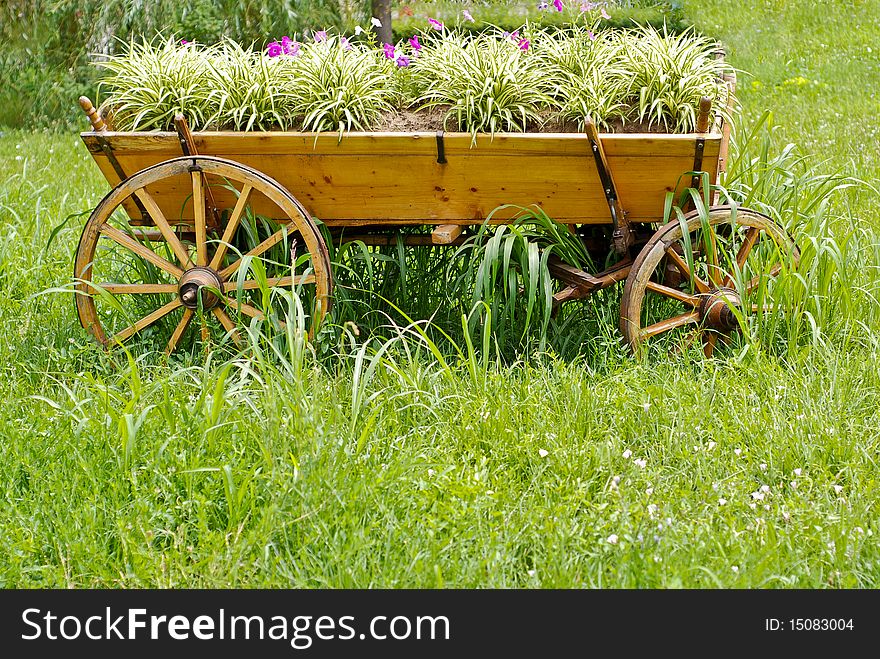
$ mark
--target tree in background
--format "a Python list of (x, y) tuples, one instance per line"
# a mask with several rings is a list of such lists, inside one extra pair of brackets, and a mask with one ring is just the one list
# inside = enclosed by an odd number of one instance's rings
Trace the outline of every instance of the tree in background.
[(378, 19), (382, 27), (372, 26), (377, 36), (379, 43), (390, 43), (393, 41), (391, 12), (392, 0), (372, 0), (371, 6), (372, 12), (372, 16)]

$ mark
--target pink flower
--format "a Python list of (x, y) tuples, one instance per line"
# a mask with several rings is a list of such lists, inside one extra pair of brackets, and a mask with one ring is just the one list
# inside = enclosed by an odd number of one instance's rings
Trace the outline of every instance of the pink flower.
[(181, 39), (180, 42), (181, 45), (186, 45), (190, 43), (189, 41), (185, 39)]
[(341, 46), (342, 46), (345, 51), (348, 51), (352, 49), (352, 45), (351, 44), (347, 38), (343, 36), (340, 41)]
[(588, 35), (590, 39), (591, 40), (595, 40), (596, 38), (595, 34), (591, 31), (593, 30), (588, 30)]
[(422, 50), (422, 46), (419, 41), (417, 36), (412, 36), (408, 41), (413, 50), (418, 51)]
[(322, 30), (314, 33), (314, 41), (320, 43), (326, 41), (328, 36), (326, 31)]
[(444, 26), (442, 22), (433, 18), (429, 18), (428, 21), (429, 25), (435, 30), (440, 31), (442, 30)]
[(283, 49), (281, 43), (274, 41), (267, 44), (267, 55), (274, 58), (279, 56), (283, 53)]
[(287, 36), (283, 36), (281, 43), (282, 52), (286, 55), (294, 56), (294, 57), (299, 55), (300, 47), (300, 43), (292, 40)]
[(396, 59), (395, 50), (395, 46), (389, 43), (385, 43), (383, 46), (384, 56), (388, 59)]
[(467, 21), (471, 22), (475, 22), (475, 20), (471, 14), (468, 10), (463, 10), (462, 12), (463, 16)]
[(563, 4), (562, 0), (553, 0), (553, 5), (558, 12), (562, 12), (563, 10)]
[(603, 19), (608, 20), (612, 17), (608, 14), (604, 7), (600, 10), (600, 15)]
[(530, 45), (530, 41), (526, 39), (522, 39), (519, 43), (519, 47), (522, 51), (526, 51), (529, 49)]
[(396, 63), (399, 68), (409, 67), (410, 63), (410, 59), (405, 56), (401, 55), (396, 59)]

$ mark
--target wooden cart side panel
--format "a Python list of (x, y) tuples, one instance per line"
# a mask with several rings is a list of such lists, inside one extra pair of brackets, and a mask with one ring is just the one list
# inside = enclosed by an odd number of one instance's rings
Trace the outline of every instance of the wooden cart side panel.
[[(492, 210), (503, 204), (540, 205), (550, 216), (567, 223), (610, 223), (608, 208), (585, 136), (575, 134), (554, 135), (534, 134), (488, 137), (481, 136), (473, 149), (470, 135), (444, 136), (445, 165), (437, 162), (437, 141), (433, 134), (373, 134), (347, 135), (340, 143), (335, 136), (282, 133), (204, 133), (194, 135), (200, 153), (230, 158), (270, 175), (291, 191), (314, 216), (332, 225), (392, 223), (469, 224), (482, 222)], [(662, 213), (665, 194), (678, 183), (681, 188), (690, 179), (681, 175), (692, 169), (696, 135), (602, 135), (603, 142), (621, 201), (631, 221), (656, 221)], [(181, 154), (174, 134), (105, 134), (118, 161), (127, 172), (134, 172)], [(149, 189), (170, 221), (191, 221), (191, 205), (185, 202), (192, 189), (184, 179), (163, 182)], [(703, 165), (715, 180), (721, 135), (707, 135)], [(108, 181), (114, 171), (92, 137), (83, 137)], [(232, 206), (235, 197), (218, 187), (214, 194), (220, 207)], [(498, 221), (508, 220), (516, 210), (495, 215)]]

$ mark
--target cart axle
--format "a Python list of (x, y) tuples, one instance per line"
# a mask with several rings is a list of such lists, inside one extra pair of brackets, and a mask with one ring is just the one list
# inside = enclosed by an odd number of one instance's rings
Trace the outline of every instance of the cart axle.
[(220, 302), (219, 293), (222, 289), (222, 282), (218, 273), (213, 269), (202, 266), (197, 266), (186, 271), (180, 279), (178, 289), (181, 302), (185, 307), (194, 310), (198, 308), (200, 302), (203, 309), (210, 310), (217, 306)]

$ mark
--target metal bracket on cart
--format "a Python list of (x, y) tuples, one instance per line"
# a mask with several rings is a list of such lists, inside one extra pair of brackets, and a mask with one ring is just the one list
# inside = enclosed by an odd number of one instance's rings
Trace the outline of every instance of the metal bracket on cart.
[(607, 201), (612, 222), (612, 247), (617, 254), (622, 255), (626, 253), (633, 244), (633, 236), (626, 218), (626, 211), (622, 208), (607, 159), (598, 133), (594, 123), (588, 118), (585, 125), (585, 131), (590, 144), (599, 178)]

